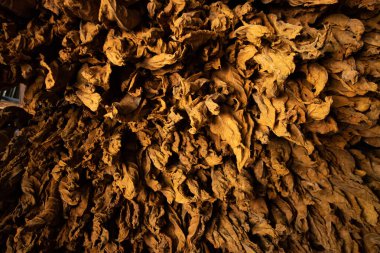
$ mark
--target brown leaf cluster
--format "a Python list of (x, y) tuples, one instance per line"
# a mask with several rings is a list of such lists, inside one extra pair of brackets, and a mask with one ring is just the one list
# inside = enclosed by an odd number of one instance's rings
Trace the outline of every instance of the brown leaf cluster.
[(160, 0), (34, 0), (16, 1), (1, 1), (0, 65), (1, 87), (22, 83), (28, 84), (23, 108), (11, 107), (0, 110), (0, 250), (6, 252), (362, 252), (380, 252), (380, 127), (378, 123), (380, 108), (379, 92), (380, 68), (380, 3), (375, 0), (258, 0), (254, 1)]

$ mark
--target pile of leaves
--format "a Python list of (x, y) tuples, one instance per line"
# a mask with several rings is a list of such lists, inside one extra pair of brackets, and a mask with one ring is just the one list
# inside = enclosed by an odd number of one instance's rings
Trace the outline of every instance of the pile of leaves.
[(260, 0), (253, 1), (161, 0), (26, 0), (22, 1), (1, 1), (0, 68), (2, 87), (25, 82), (27, 86), (23, 108), (10, 107), (0, 111), (0, 248), (7, 252), (361, 252), (380, 252), (380, 127), (378, 123), (380, 108), (379, 92), (380, 68), (380, 3), (375, 0)]

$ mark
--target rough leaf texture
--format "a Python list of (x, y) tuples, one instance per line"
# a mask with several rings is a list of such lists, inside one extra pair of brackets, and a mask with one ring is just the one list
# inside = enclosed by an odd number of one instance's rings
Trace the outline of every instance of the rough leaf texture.
[(0, 251), (5, 252), (318, 252), (380, 252), (380, 140), (379, 111), (380, 49), (379, 2), (372, 0), (283, 0), (230, 1), (158, 0), (72, 0), (12, 1), (1, 1), (0, 66), (1, 88), (20, 83), (27, 84), (23, 108), (9, 107), (0, 111)]

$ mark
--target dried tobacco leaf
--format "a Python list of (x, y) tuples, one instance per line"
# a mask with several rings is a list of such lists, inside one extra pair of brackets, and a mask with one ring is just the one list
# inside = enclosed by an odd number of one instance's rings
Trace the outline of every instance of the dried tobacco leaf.
[(0, 109), (0, 249), (5, 252), (307, 252), (380, 252), (380, 152), (379, 100), (380, 52), (379, 2), (372, 0), (290, 0), (222, 1), (148, 0), (69, 0), (17, 1), (0, 1), (1, 30), (0, 35), (0, 89), (24, 83), (27, 87), (22, 106)]

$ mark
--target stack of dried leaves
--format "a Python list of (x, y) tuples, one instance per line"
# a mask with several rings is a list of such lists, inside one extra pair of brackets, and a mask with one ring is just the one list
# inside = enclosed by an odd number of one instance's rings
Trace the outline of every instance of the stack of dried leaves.
[(380, 127), (378, 123), (380, 108), (378, 83), (380, 79), (380, 3), (375, 0), (258, 0), (254, 1), (136, 0), (76, 0), (2, 1), (0, 47), (2, 85), (27, 83), (24, 110), (13, 106), (0, 113), (0, 248), (9, 252), (356, 252), (380, 252)]

